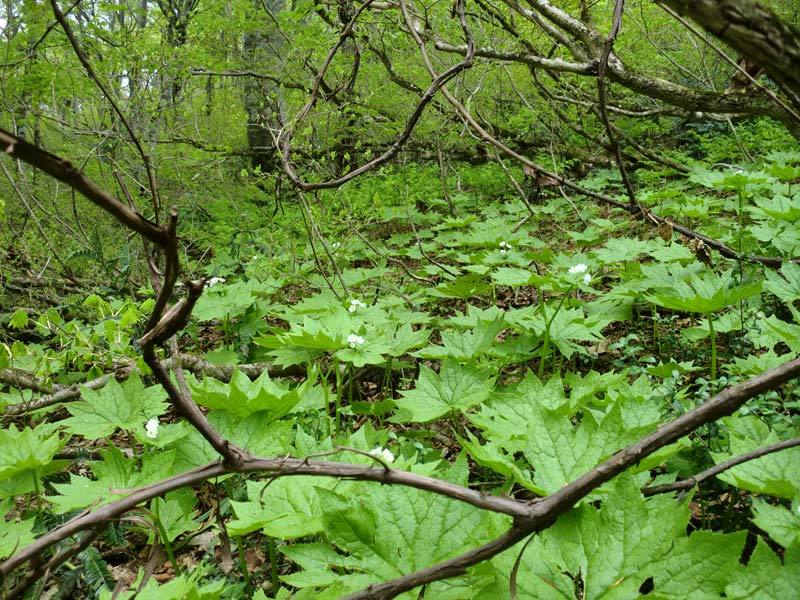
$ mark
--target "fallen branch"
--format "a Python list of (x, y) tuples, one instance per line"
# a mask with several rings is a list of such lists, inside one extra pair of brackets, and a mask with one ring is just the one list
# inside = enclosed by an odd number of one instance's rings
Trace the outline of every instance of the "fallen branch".
[[(38, 378), (26, 371), (10, 368), (0, 369), (0, 382), (18, 389), (28, 389), (47, 394), (34, 400), (12, 404), (5, 407), (1, 414), (16, 416), (55, 405), (81, 399), (81, 388), (85, 387), (94, 390), (102, 389), (113, 376), (119, 383), (125, 380), (135, 371), (135, 361), (129, 360), (116, 363), (114, 371), (83, 383), (53, 388), (42, 379)], [(266, 371), (272, 378), (305, 376), (306, 370), (297, 366), (279, 367), (266, 363), (259, 363), (232, 365), (215, 365), (200, 357), (188, 354), (180, 354), (180, 360), (183, 367), (197, 375), (208, 376), (225, 382), (229, 382), (235, 370), (241, 371), (251, 379), (255, 379)], [(162, 361), (166, 367), (173, 368), (174, 362), (172, 358)]]
[[(60, 403), (73, 401), (81, 398), (81, 388), (85, 387), (93, 390), (102, 389), (113, 376), (119, 381), (126, 379), (133, 370), (128, 367), (124, 367), (112, 373), (106, 374), (82, 384), (76, 384), (62, 388), (38, 399), (9, 405), (4, 408), (3, 414), (7, 416), (12, 416), (19, 415), (55, 405)], [(0, 380), (2, 380), (2, 372), (0, 372)]]

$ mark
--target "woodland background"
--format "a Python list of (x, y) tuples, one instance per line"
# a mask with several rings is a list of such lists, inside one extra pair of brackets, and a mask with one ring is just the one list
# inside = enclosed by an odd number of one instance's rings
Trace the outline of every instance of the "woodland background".
[(800, 596), (800, 275), (800, 9), (793, 1), (711, 0), (611, 1), (500, 0), (321, 2), (269, 0), (2, 1), (0, 19), (0, 384), (0, 568), (4, 598), (639, 598), (787, 598)]

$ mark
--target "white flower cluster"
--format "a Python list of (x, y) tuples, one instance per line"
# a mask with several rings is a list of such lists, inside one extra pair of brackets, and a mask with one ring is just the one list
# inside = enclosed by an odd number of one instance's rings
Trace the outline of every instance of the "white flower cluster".
[(209, 288), (221, 283), (225, 283), (225, 278), (219, 277), (211, 277), (206, 283), (204, 287)]
[(349, 313), (355, 313), (361, 308), (365, 308), (366, 304), (361, 301), (357, 299), (350, 299), (350, 305), (348, 309)]
[(501, 241), (499, 244), (500, 250), (500, 254), (502, 255), (506, 255), (512, 248), (511, 244), (505, 241)]
[(355, 333), (351, 333), (347, 338), (348, 346), (353, 349), (365, 343), (365, 338)]
[(159, 423), (158, 419), (154, 417), (148, 420), (145, 425), (145, 429), (147, 437), (153, 439), (157, 437), (158, 433)]
[(386, 462), (391, 463), (395, 460), (395, 456), (389, 449), (377, 446), (368, 453), (371, 455), (380, 458)]
[(588, 266), (583, 263), (578, 263), (568, 268), (568, 272), (571, 274), (583, 274), (583, 283), (587, 285), (589, 284), (592, 278), (588, 272), (587, 274)]

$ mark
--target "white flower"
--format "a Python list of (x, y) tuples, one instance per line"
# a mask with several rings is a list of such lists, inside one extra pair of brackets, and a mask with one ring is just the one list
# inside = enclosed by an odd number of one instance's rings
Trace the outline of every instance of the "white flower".
[(500, 252), (501, 255), (506, 255), (508, 251), (505, 249), (501, 249)]
[(512, 247), (509, 243), (505, 241), (501, 241), (499, 244), (499, 246), (501, 249), (510, 250)]
[(154, 417), (154, 418), (149, 419), (145, 425), (146, 434), (148, 438), (155, 439), (158, 434), (159, 423), (158, 419)]
[(216, 285), (220, 283), (225, 283), (225, 278), (219, 277), (211, 277), (206, 283), (204, 287), (209, 288)]
[(589, 274), (587, 272), (585, 275), (584, 273), (583, 280), (584, 284), (588, 285), (590, 282), (592, 278), (593, 277)]
[(347, 341), (350, 348), (355, 348), (365, 343), (365, 339), (361, 336), (354, 333), (347, 336)]
[(571, 274), (578, 274), (587, 272), (588, 267), (585, 263), (579, 263), (572, 266), (567, 270)]
[(341, 243), (339, 242), (333, 242), (331, 245), (331, 249), (334, 251), (338, 250), (341, 246)]
[(377, 457), (389, 463), (393, 462), (395, 458), (394, 454), (388, 449), (377, 446), (368, 453), (371, 455)]
[(351, 313), (356, 313), (360, 308), (364, 308), (367, 306), (363, 302), (357, 299), (351, 299), (350, 304), (348, 311)]

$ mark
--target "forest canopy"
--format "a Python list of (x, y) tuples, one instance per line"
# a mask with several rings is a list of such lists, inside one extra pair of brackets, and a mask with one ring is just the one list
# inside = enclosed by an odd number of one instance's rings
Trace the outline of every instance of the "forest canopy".
[(285, 598), (791, 598), (800, 595), (800, 14), (794, 1), (712, 0), (433, 0), (229, 0), (3, 1), (0, 13), (0, 407), (0, 582), (3, 598), (192, 599)]

